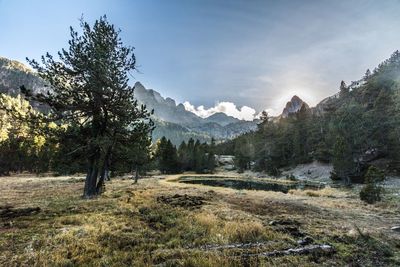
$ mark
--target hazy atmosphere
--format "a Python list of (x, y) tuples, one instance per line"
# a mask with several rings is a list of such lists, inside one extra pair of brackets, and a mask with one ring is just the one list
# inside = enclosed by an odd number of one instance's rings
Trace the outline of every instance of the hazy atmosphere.
[[(0, 49), (2, 56), (25, 62), (25, 57), (37, 59), (47, 51), (54, 53), (67, 45), (69, 25), (78, 28), (81, 15), (90, 22), (104, 14), (120, 28), (125, 42), (136, 48), (139, 72), (131, 73), (135, 79), (180, 103), (187, 101), (196, 108), (198, 115), (209, 114), (206, 110), (221, 102), (233, 102), (237, 107), (248, 106), (242, 112), (236, 111), (228, 103), (228, 114), (247, 119), (252, 114), (267, 109), (277, 116), (292, 95), (296, 94), (312, 106), (324, 98), (337, 92), (341, 79), (347, 82), (361, 78), (367, 68), (373, 68), (395, 50), (400, 41), (399, 28), (400, 1), (396, 0), (376, 1), (254, 1), (249, 6), (246, 1), (39, 1), (29, 6), (30, 1), (10, 0), (0, 0), (0, 30), (2, 34)], [(224, 111), (224, 103), (217, 110)], [(21, 29), (26, 34), (20, 35)]]

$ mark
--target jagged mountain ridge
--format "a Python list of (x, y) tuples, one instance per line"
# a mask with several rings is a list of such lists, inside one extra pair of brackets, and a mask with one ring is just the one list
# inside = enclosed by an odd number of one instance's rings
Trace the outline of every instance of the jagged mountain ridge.
[[(212, 138), (219, 140), (224, 140), (233, 138), (239, 135), (256, 129), (258, 120), (250, 121), (245, 121), (229, 116), (224, 113), (216, 113), (206, 118), (202, 118), (191, 112), (186, 110), (182, 103), (176, 104), (175, 100), (163, 97), (156, 91), (152, 89), (147, 89), (139, 82), (135, 82), (135, 96), (141, 104), (145, 104), (149, 110), (153, 109), (156, 124), (156, 128), (153, 135), (153, 139), (164, 135), (176, 144), (184, 140), (186, 141), (191, 138), (208, 141)], [(181, 133), (176, 132), (176, 130), (186, 132), (181, 141), (177, 136), (182, 136)], [(181, 127), (175, 126), (174, 128), (173, 123)]]
[[(168, 98), (163, 98), (158, 91), (147, 89), (138, 81), (135, 85), (135, 96), (139, 102), (146, 105), (149, 110), (154, 109), (155, 112), (153, 116), (156, 126), (153, 136), (154, 140), (164, 136), (172, 140), (174, 144), (178, 144), (182, 141), (191, 138), (198, 139), (202, 141), (209, 141), (213, 138), (220, 140), (229, 139), (246, 132), (256, 129), (257, 121), (250, 122), (237, 119), (222, 113), (217, 113), (207, 118), (202, 118), (191, 112), (186, 110), (183, 104), (176, 104), (175, 100)], [(18, 95), (21, 92), (19, 88), (23, 85), (27, 88), (31, 89), (34, 93), (44, 92), (48, 90), (44, 81), (35, 74), (32, 70), (22, 63), (2, 57), (0, 57), (0, 92), (14, 96)], [(45, 107), (41, 106), (37, 103), (31, 103), (36, 109), (45, 110)]]
[(140, 82), (136, 82), (134, 86), (134, 93), (135, 97), (141, 104), (145, 104), (148, 110), (154, 110), (155, 116), (161, 120), (173, 123), (188, 125), (200, 123), (202, 122), (202, 118), (199, 117), (193, 113), (186, 110), (182, 104), (176, 105), (176, 101), (168, 97), (164, 99), (160, 94), (160, 93), (152, 89), (146, 89)]

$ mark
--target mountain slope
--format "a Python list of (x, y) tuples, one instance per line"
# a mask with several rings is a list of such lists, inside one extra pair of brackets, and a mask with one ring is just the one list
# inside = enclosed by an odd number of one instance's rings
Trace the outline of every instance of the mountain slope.
[[(164, 98), (156, 91), (152, 89), (147, 89), (139, 82), (135, 82), (135, 96), (141, 104), (145, 104), (149, 110), (154, 109), (154, 117), (158, 123), (153, 138), (156, 139), (161, 136), (165, 136), (173, 141), (174, 144), (177, 144), (184, 140), (191, 138), (207, 141), (213, 138), (219, 140), (224, 140), (232, 138), (244, 133), (257, 129), (257, 120), (253, 121), (248, 121), (240, 120), (222, 113), (218, 113), (206, 118), (202, 118), (184, 108), (183, 104), (177, 104), (172, 98)], [(179, 132), (185, 132), (184, 136)], [(178, 136), (182, 137), (180, 140)]]
[(177, 105), (173, 99), (169, 98), (164, 98), (156, 91), (151, 89), (147, 89), (139, 82), (135, 82), (135, 98), (141, 103), (146, 105), (147, 109), (154, 110), (155, 116), (160, 119), (164, 121), (180, 124), (188, 125), (192, 124), (201, 123), (203, 119), (190, 112), (185, 110), (184, 106), (181, 104)]
[(204, 119), (204, 121), (209, 123), (211, 122), (219, 124), (219, 125), (224, 126), (228, 125), (232, 123), (236, 123), (242, 121), (238, 119), (231, 116), (226, 115), (225, 113), (219, 112), (218, 112)]
[(19, 62), (0, 57), (0, 93), (5, 93), (10, 95), (15, 96), (20, 93), (20, 86), (24, 85), (28, 88), (32, 89), (35, 92), (43, 92), (45, 89), (45, 85), (43, 81), (38, 77), (28, 68), (23, 64)]
[[(204, 142), (209, 141), (213, 138), (220, 140), (228, 139), (252, 130), (256, 129), (256, 121), (252, 122), (244, 121), (228, 116), (223, 113), (217, 113), (205, 119), (202, 118), (191, 112), (186, 110), (183, 104), (176, 104), (174, 99), (162, 97), (159, 92), (151, 89), (146, 89), (140, 82), (136, 82), (135, 87), (135, 96), (139, 102), (146, 105), (148, 110), (154, 110), (153, 118), (157, 127), (153, 134), (153, 139), (156, 140), (163, 136), (165, 136), (173, 141), (176, 145), (183, 141), (190, 138), (197, 139)], [(44, 92), (47, 90), (44, 81), (39, 78), (30, 68), (19, 62), (0, 57), (0, 92), (14, 96), (20, 93), (20, 86), (24, 85), (35, 93)], [(30, 103), (36, 108), (43, 111), (45, 107), (41, 106), (37, 103)]]

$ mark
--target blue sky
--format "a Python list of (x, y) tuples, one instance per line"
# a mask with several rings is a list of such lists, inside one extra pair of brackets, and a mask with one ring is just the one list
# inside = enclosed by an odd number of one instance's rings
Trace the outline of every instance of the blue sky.
[(47, 51), (53, 54), (67, 45), (70, 25), (78, 29), (81, 14), (90, 23), (105, 13), (111, 22), (121, 29), (124, 43), (135, 47), (140, 71), (133, 76), (147, 87), (159, 91), (162, 95), (171, 97), (180, 102), (188, 101), (195, 106), (204, 105), (203, 110), (213, 107), (220, 102), (233, 102), (239, 107), (245, 105), (258, 110), (271, 109), (276, 113), (280, 112), (286, 102), (295, 93), (313, 106), (323, 98), (336, 92), (342, 79), (348, 82), (360, 78), (367, 68), (373, 68), (400, 47), (400, 4), (399, 0), (371, 1), (331, 0), (287, 1), (224, 1), (218, 0), (144, 1), (102, 0), (94, 1), (0, 0), (0, 56), (25, 62), (25, 57), (38, 58)]

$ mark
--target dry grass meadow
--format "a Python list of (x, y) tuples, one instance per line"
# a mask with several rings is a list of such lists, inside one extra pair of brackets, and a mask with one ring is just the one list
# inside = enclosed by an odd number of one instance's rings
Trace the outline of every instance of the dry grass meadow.
[[(384, 201), (376, 205), (367, 205), (358, 200), (357, 189), (337, 189), (327, 188), (316, 191), (291, 190), (288, 194), (266, 191), (235, 190), (226, 188), (192, 185), (174, 182), (178, 176), (152, 177), (140, 180), (138, 184), (133, 184), (130, 179), (117, 178), (106, 184), (106, 191), (101, 197), (91, 200), (81, 199), (83, 184), (83, 177), (34, 177), (28, 176), (0, 177), (0, 266), (346, 266), (400, 266), (400, 234), (390, 230), (391, 226), (400, 223), (400, 206), (398, 197), (386, 197)], [(331, 250), (318, 249), (303, 253), (295, 250), (287, 251), (292, 248), (312, 248), (313, 245), (330, 245)]]

